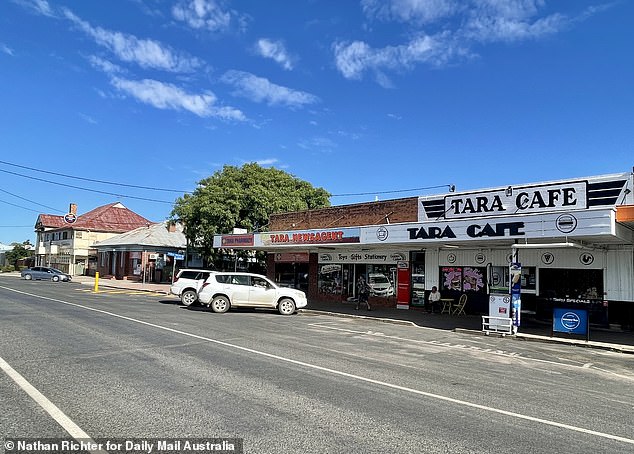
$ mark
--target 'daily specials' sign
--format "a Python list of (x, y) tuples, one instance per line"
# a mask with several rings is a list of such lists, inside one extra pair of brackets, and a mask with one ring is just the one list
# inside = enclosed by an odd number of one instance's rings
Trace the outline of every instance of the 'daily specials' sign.
[(509, 187), (508, 189), (468, 194), (447, 195), (444, 199), (445, 219), (533, 213), (550, 211), (586, 209), (587, 205), (586, 189), (587, 183), (583, 181), (561, 184), (524, 187)]

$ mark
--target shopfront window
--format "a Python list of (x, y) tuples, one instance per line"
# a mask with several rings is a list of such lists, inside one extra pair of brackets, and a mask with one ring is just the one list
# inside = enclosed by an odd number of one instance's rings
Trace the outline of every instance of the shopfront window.
[[(509, 293), (509, 266), (491, 266), (488, 274), (489, 278), (490, 292), (495, 293)], [(521, 289), (523, 293), (536, 293), (536, 267), (527, 267), (523, 266), (521, 270)]]
[(442, 267), (440, 271), (441, 281), (441, 289), (446, 291), (486, 293), (486, 268), (476, 267)]
[(370, 296), (387, 297), (395, 295), (396, 281), (396, 267), (393, 265), (367, 265), (367, 281), (370, 288)]
[(586, 270), (574, 269), (540, 269), (540, 296), (548, 298), (569, 299), (592, 300), (598, 300), (603, 299), (604, 295), (603, 280), (603, 270), (597, 269)]
[(341, 294), (342, 290), (342, 264), (325, 264), (319, 266), (318, 288), (320, 293), (329, 294)]

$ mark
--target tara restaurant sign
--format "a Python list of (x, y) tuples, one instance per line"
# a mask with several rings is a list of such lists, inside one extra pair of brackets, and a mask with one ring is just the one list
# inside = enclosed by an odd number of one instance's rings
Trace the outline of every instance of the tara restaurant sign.
[[(444, 212), (438, 218), (455, 219), (488, 216), (496, 216), (583, 209), (587, 208), (587, 182), (582, 180), (577, 182), (552, 184), (539, 186), (520, 186), (504, 189), (472, 193), (450, 194), (444, 197)], [(421, 201), (419, 201), (419, 210), (422, 211)]]

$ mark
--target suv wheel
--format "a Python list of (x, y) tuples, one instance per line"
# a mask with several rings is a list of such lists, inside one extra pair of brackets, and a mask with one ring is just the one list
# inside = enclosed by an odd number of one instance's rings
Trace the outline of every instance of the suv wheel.
[(284, 298), (279, 302), (278, 306), (278, 310), (280, 314), (285, 315), (290, 315), (294, 313), (296, 309), (295, 303), (289, 298)]
[(221, 295), (214, 298), (210, 304), (212, 311), (218, 313), (224, 313), (228, 311), (230, 307), (230, 303), (227, 297)]
[(181, 301), (184, 306), (190, 306), (197, 302), (198, 298), (198, 297), (197, 293), (193, 290), (187, 290), (181, 293)]

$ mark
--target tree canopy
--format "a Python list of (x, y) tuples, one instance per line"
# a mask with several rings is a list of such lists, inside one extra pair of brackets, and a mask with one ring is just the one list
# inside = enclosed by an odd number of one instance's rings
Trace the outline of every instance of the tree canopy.
[(262, 167), (255, 163), (249, 163), (239, 167), (227, 165), (209, 177), (200, 181), (196, 190), (191, 194), (186, 194), (176, 200), (171, 216), (184, 224), (185, 233), (190, 243), (197, 246), (207, 257), (213, 257), (213, 235), (232, 233), (234, 228), (242, 228), (248, 231), (258, 231), (267, 230), (270, 214), (319, 208), (330, 206), (329, 193), (322, 188), (315, 188), (309, 183), (279, 169)]
[(33, 256), (33, 251), (26, 247), (32, 246), (29, 240), (25, 240), (22, 244), (18, 243), (12, 243), (13, 247), (14, 246), (12, 250), (6, 252), (5, 255), (6, 262), (12, 266), (16, 267), (19, 260)]

